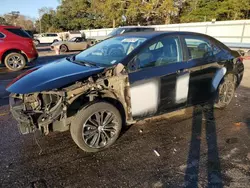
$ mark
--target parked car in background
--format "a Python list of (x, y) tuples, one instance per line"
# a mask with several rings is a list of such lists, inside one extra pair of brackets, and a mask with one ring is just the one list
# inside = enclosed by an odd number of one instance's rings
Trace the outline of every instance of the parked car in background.
[(233, 99), (235, 90), (239, 85), (243, 77), (244, 67), (242, 60), (238, 53), (231, 50), (222, 43), (206, 35), (189, 32), (140, 32), (116, 36), (101, 42), (76, 55), (59, 60), (43, 66), (34, 68), (18, 77), (6, 88), (10, 93), (10, 109), (14, 117), (19, 123), (20, 130), (24, 134), (39, 130), (46, 135), (52, 131), (63, 131), (70, 130), (72, 138), (81, 149), (88, 152), (96, 152), (111, 146), (118, 138), (123, 125), (134, 123), (138, 120), (198, 104), (209, 103), (217, 108), (225, 108)]
[(42, 33), (44, 34), (40, 34), (34, 37), (34, 41), (36, 45), (40, 44), (41, 43), (52, 43), (60, 41), (62, 41), (62, 40), (59, 35), (60, 34), (54, 33)]
[(30, 35), (21, 28), (20, 27), (8, 26), (1, 26), (0, 24), (0, 63), (5, 65), (9, 70), (13, 71), (17, 71), (23, 69), (28, 62), (30, 62), (38, 57), (38, 54), (33, 42), (33, 41)]
[(114, 36), (123, 34), (131, 32), (150, 32), (155, 31), (155, 28), (151, 27), (143, 26), (122, 26), (124, 27), (119, 27), (115, 29), (110, 33), (108, 35), (109, 37), (113, 37)]
[(93, 45), (94, 41), (92, 40), (86, 39), (82, 37), (74, 37), (68, 41), (64, 41), (56, 42), (51, 45), (51, 50), (59, 50), (60, 52), (64, 52), (78, 50), (78, 51), (83, 50), (84, 50), (92, 45)]
[(120, 27), (113, 29), (113, 31), (106, 36), (104, 36), (96, 37), (96, 41), (99, 42), (108, 38), (119, 35), (127, 33), (136, 32), (150, 32), (155, 31), (155, 28), (154, 27), (142, 26), (124, 26)]

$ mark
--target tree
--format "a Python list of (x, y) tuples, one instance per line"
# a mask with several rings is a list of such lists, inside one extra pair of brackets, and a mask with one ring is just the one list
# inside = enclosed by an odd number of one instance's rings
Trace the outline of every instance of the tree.
[(91, 18), (89, 11), (90, 11), (91, 5), (90, 1), (86, 0), (72, 0), (70, 1), (62, 1), (62, 4), (58, 7), (57, 12), (57, 16), (59, 24), (61, 29), (66, 30), (78, 30), (82, 29), (91, 28), (92, 25)]
[(7, 25), (7, 24), (6, 20), (2, 17), (0, 17), (0, 25)]
[(147, 1), (142, 1), (143, 3), (142, 10), (143, 10), (142, 12), (144, 16), (143, 16), (149, 24), (163, 24), (161, 23), (169, 24), (171, 21), (171, 16), (173, 16), (177, 14), (178, 13), (178, 9), (175, 5), (173, 0), (151, 0)]
[(231, 20), (242, 19), (246, 19), (250, 18), (250, 1), (248, 0), (187, 0), (182, 8), (180, 12), (180, 21), (183, 22), (194, 22), (207, 21), (211, 21), (212, 19), (221, 20)]
[[(34, 23), (32, 19), (23, 15), (14, 16), (10, 14), (5, 14), (3, 17), (4, 21), (5, 19), (5, 24), (14, 25), (22, 27), (24, 29), (32, 31), (35, 30)], [(0, 18), (1, 20), (1, 16)]]
[(250, 0), (225, 0), (221, 2), (219, 7), (217, 11), (218, 15), (218, 20), (226, 20), (231, 19), (229, 20), (244, 19), (249, 19), (250, 17)]
[(215, 18), (217, 18), (217, 10), (219, 6), (219, 0), (189, 0), (185, 2), (185, 6), (183, 8), (181, 12), (181, 16), (180, 21), (183, 22), (200, 22), (210, 20), (210, 21)]

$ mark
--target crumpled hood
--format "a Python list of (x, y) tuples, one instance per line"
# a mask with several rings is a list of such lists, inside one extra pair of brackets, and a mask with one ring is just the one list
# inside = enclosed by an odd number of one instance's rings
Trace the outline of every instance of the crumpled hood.
[(95, 74), (102, 72), (105, 69), (102, 67), (90, 67), (68, 61), (65, 57), (64, 59), (53, 62), (40, 67), (36, 67), (27, 71), (12, 81), (12, 83), (5, 89), (12, 93), (24, 94), (36, 92), (47, 91), (53, 89), (60, 88), (66, 85), (74, 82), (78, 80), (83, 79)]

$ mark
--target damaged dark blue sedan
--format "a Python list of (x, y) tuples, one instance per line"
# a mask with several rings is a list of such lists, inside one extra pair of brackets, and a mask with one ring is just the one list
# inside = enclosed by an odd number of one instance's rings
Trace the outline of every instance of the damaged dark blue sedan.
[(220, 42), (206, 35), (188, 32), (148, 32), (144, 33), (132, 33), (114, 37), (97, 44), (74, 56), (53, 62), (44, 66), (33, 68), (16, 78), (7, 88), (10, 93), (10, 108), (14, 118), (18, 121), (20, 130), (24, 134), (39, 130), (45, 135), (53, 131), (63, 131), (70, 130), (72, 138), (81, 149), (88, 152), (96, 152), (106, 148), (113, 144), (119, 136), (123, 125), (131, 124), (141, 119), (194, 105), (213, 101), (215, 107), (224, 108), (230, 103), (234, 95), (235, 90), (242, 80), (244, 68), (242, 61), (237, 52), (231, 50)]

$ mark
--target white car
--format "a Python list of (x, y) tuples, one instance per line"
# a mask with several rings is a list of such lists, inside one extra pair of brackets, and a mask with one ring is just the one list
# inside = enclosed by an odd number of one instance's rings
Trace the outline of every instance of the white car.
[(62, 40), (59, 35), (60, 34), (54, 33), (44, 33), (42, 34), (41, 34), (36, 37), (35, 37), (34, 41), (36, 45), (40, 44), (41, 43), (52, 43), (60, 41), (62, 41)]

